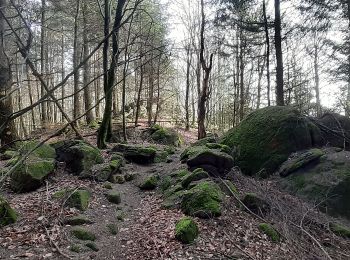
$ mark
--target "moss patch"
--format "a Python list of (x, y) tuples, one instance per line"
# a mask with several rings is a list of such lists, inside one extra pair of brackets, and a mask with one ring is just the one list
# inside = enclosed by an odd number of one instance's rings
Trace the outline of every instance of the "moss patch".
[(96, 244), (92, 242), (89, 242), (84, 245), (93, 251), (96, 252), (100, 251), (99, 250), (99, 249), (97, 245)]
[(207, 172), (200, 168), (197, 169), (188, 175), (183, 178), (181, 184), (184, 188), (187, 188), (192, 182), (197, 181), (204, 179), (209, 178), (209, 174)]
[(72, 225), (72, 226), (88, 224), (90, 224), (94, 223), (85, 216), (83, 215), (77, 215), (79, 216), (74, 216), (66, 219), (65, 222), (65, 224)]
[(115, 224), (107, 224), (106, 226), (110, 234), (115, 235), (118, 233), (118, 226)]
[(2, 197), (0, 195), (0, 227), (2, 227), (16, 222), (17, 220), (17, 216), (16, 212), (12, 209), (8, 202)]
[(113, 191), (109, 192), (106, 194), (105, 195), (108, 201), (115, 204), (120, 204), (121, 202), (121, 196), (119, 192), (118, 192)]
[(261, 223), (260, 225), (259, 223), (259, 229), (268, 236), (271, 240), (271, 241), (275, 242), (279, 242), (280, 240), (280, 236), (278, 232), (269, 224), (265, 223)]
[(88, 208), (89, 204), (90, 196), (91, 196), (89, 191), (84, 189), (79, 189), (75, 190), (71, 189), (64, 189), (60, 191), (59, 191), (54, 194), (53, 193), (53, 198), (65, 200), (65, 206), (74, 207), (80, 210), (84, 211)]
[(197, 224), (196, 224), (192, 218), (187, 217), (180, 219), (177, 223), (175, 229), (175, 236), (177, 239), (183, 243), (188, 244), (193, 243), (194, 241), (198, 236), (199, 232)]
[(158, 184), (159, 178), (157, 175), (153, 175), (148, 177), (139, 185), (139, 186), (141, 190), (152, 190), (156, 188)]
[(329, 226), (331, 231), (338, 236), (349, 238), (350, 238), (350, 229), (344, 226), (337, 223), (330, 223), (330, 225)]
[(80, 227), (76, 227), (72, 229), (72, 233), (75, 238), (82, 240), (88, 240), (95, 241), (96, 237), (95, 234), (89, 231), (84, 228)]
[(158, 143), (166, 145), (180, 146), (181, 144), (181, 139), (177, 132), (173, 130), (167, 129), (160, 127), (156, 130), (157, 129), (153, 129), (155, 130), (151, 135), (152, 140)]

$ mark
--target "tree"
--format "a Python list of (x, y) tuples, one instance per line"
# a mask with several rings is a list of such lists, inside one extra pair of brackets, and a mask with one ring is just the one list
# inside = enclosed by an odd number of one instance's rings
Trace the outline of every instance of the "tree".
[(276, 71), (276, 104), (279, 106), (284, 106), (284, 101), (283, 70), (283, 62), (282, 47), (281, 26), (280, 2), (280, 1), (281, 0), (275, 0), (275, 39), (276, 61), (277, 66)]

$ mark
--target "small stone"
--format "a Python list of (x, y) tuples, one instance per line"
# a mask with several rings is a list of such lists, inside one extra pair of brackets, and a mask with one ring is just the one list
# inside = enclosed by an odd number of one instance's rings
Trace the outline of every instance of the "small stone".
[(94, 241), (96, 238), (96, 236), (91, 232), (81, 227), (77, 227), (73, 229), (72, 228), (72, 233), (77, 239), (84, 240), (89, 240)]
[(120, 204), (121, 202), (121, 197), (119, 192), (112, 191), (106, 194), (105, 195), (108, 201), (115, 204)]

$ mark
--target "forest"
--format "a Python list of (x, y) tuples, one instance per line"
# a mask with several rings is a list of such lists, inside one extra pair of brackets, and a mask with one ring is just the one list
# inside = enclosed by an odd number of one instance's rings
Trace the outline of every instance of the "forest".
[(244, 259), (256, 260), (281, 259), (350, 259), (350, 2), (342, 0), (39, 0), (0, 0), (0, 259)]

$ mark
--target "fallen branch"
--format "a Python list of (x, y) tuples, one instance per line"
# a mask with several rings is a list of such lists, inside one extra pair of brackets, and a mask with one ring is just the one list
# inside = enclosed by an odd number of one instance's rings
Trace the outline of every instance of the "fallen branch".
[(45, 230), (50, 242), (50, 244), (52, 244), (55, 248), (59, 254), (68, 259), (74, 259), (72, 258), (68, 255), (61, 251), (61, 250), (57, 244), (58, 243), (55, 243), (51, 237), (49, 232), (47, 228), (45, 226)]

